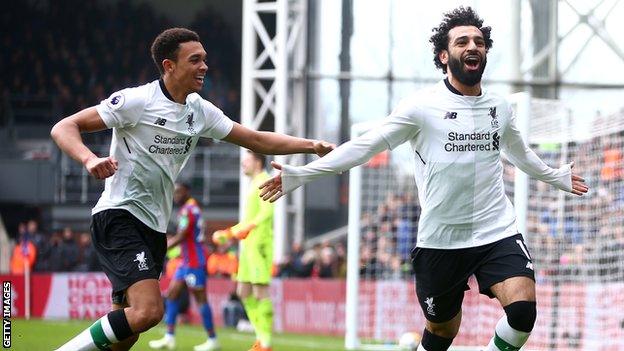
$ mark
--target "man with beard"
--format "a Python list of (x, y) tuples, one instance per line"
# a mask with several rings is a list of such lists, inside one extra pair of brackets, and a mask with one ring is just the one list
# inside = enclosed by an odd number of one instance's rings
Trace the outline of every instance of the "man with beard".
[(461, 319), (461, 307), (469, 276), (475, 274), (481, 294), (498, 299), (506, 314), (496, 325), (495, 332), (486, 350), (519, 350), (526, 342), (536, 320), (535, 283), (532, 259), (515, 224), (514, 208), (505, 194), (500, 153), (504, 150), (509, 160), (521, 170), (538, 179), (565, 191), (581, 196), (589, 190), (583, 179), (571, 171), (573, 163), (554, 169), (546, 165), (524, 142), (517, 128), (511, 107), (504, 99), (482, 89), (481, 79), (486, 63), (486, 56), (493, 43), (490, 37), (491, 28), (482, 26), (483, 22), (471, 8), (460, 7), (444, 15), (441, 25), (433, 29), (434, 62), (448, 77), (434, 86), (421, 90), (402, 100), (392, 113), (376, 128), (336, 149), (324, 158), (299, 167), (273, 163), (273, 167), (282, 171), (262, 185), (261, 197), (273, 201), (303, 184), (324, 175), (339, 173), (364, 163), (377, 153), (409, 141), (414, 153), (415, 179), (422, 210), (416, 247), (410, 252), (415, 275), (417, 296), (427, 321), (418, 351), (436, 351), (447, 350), (458, 332)]

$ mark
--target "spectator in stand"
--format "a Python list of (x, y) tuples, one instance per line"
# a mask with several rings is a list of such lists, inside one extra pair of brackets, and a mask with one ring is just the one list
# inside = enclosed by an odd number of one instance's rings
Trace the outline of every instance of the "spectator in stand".
[(45, 235), (40, 232), (38, 223), (35, 219), (31, 219), (26, 223), (25, 228), (26, 232), (27, 232), (31, 242), (34, 244), (37, 250), (37, 259), (34, 267), (34, 271), (47, 271), (50, 252), (49, 243), (49, 239)]
[(82, 232), (79, 236), (79, 240), (78, 244), (79, 250), (79, 255), (78, 264), (76, 270), (83, 272), (90, 272), (99, 271), (100, 267), (94, 248), (92, 244), (91, 237), (90, 233), (86, 232)]
[(66, 272), (73, 271), (77, 268), (79, 260), (79, 249), (77, 244), (74, 238), (74, 234), (73, 230), (69, 227), (64, 227), (62, 234), (62, 239), (58, 248), (61, 253), (61, 262), (60, 271)]
[(601, 179), (606, 183), (613, 182), (618, 180), (622, 178), (623, 172), (622, 168), (623, 162), (622, 153), (621, 151), (622, 145), (617, 144), (613, 136), (605, 136), (605, 144), (603, 152), (604, 162), (601, 171)]
[(335, 255), (334, 250), (326, 242), (320, 252), (320, 257), (317, 262), (318, 268), (318, 278), (334, 278), (337, 274), (337, 269)]
[(26, 229), (26, 225), (24, 223), (20, 223), (18, 228), (19, 234), (18, 242), (13, 250), (10, 263), (11, 274), (18, 275), (23, 275), (27, 268), (32, 271), (37, 258), (37, 250), (30, 238), (29, 234)]
[(279, 277), (286, 278), (290, 277), (293, 278), (299, 278), (308, 277), (310, 274), (311, 268), (308, 264), (304, 263), (304, 255), (305, 253), (302, 246), (300, 242), (296, 242), (292, 244), (291, 252), (287, 256), (284, 262), (280, 266), (279, 273)]
[(215, 277), (235, 277), (237, 271), (238, 265), (237, 255), (233, 246), (223, 245), (218, 245), (215, 251), (208, 257), (207, 266), (208, 275)]
[[(171, 21), (155, 13), (148, 3), (86, 1), (54, 1), (45, 3), (12, 1), (3, 3), (3, 14), (7, 14), (0, 22), (0, 41), (4, 47), (14, 47), (16, 50), (3, 50), (0, 54), (0, 76), (5, 77), (0, 84), (0, 96), (5, 95), (52, 100), (56, 115), (67, 115), (103, 100), (107, 97), (103, 92), (116, 91), (122, 87), (138, 85), (156, 73), (143, 50), (150, 45), (153, 33), (172, 26)], [(211, 52), (208, 65), (218, 73), (211, 90), (201, 93), (206, 98), (210, 93), (226, 112), (237, 111), (231, 115), (233, 120), (240, 120), (238, 113), (238, 98), (229, 94), (239, 89), (240, 65), (229, 58), (240, 56), (234, 40), (228, 39), (231, 32), (221, 18), (217, 16), (208, 7), (196, 14), (192, 25), (206, 41), (206, 49)], [(119, 61), (112, 53), (120, 53)], [(124, 38), (116, 41), (110, 38)], [(98, 22), (98, 27), (90, 24)], [(221, 87), (226, 90), (217, 91)]]
[(62, 234), (60, 230), (58, 230), (53, 232), (50, 241), (50, 254), (49, 259), (48, 270), (52, 272), (59, 272), (63, 271), (63, 261), (62, 238)]
[(336, 253), (336, 278), (345, 279), (347, 270), (347, 250), (344, 243), (340, 241), (335, 245)]
[(368, 279), (376, 276), (378, 271), (377, 258), (372, 249), (371, 244), (365, 243), (360, 247), (360, 275)]

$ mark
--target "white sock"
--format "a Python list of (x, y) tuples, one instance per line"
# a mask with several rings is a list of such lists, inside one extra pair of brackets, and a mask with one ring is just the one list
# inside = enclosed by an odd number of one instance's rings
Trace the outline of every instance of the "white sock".
[[(100, 349), (96, 345), (96, 341), (102, 346), (110, 346), (118, 341), (110, 325), (107, 314), (105, 315), (88, 328), (66, 343), (55, 351), (96, 351)], [(93, 340), (95, 335), (96, 340)]]
[[(525, 344), (529, 337), (530, 333), (519, 331), (510, 326), (507, 320), (507, 316), (505, 314), (498, 322), (495, 329), (495, 336), (490, 341), (490, 342), (484, 351), (517, 351)], [(501, 347), (497, 347), (498, 344)]]

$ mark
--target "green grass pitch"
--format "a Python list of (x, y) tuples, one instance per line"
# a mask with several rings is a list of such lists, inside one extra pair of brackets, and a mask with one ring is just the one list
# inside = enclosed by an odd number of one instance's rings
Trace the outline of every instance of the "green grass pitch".
[[(68, 321), (12, 319), (12, 345), (11, 350), (28, 351), (38, 351), (53, 350), (67, 341), (89, 326), (93, 322), (85, 321)], [(275, 334), (274, 339), (273, 351), (304, 351), (308, 350), (339, 351), (344, 350), (344, 339), (340, 337), (332, 337), (312, 335), (286, 334)], [(250, 333), (242, 333), (232, 329), (218, 329), (217, 334), (222, 347), (221, 351), (247, 351), (254, 341), (254, 336)], [(205, 341), (206, 334), (200, 326), (181, 325), (177, 327), (176, 334), (177, 350), (192, 350), (192, 347)], [(165, 329), (162, 323), (142, 335), (139, 340), (131, 350), (151, 350), (148, 346), (148, 341), (162, 337)]]

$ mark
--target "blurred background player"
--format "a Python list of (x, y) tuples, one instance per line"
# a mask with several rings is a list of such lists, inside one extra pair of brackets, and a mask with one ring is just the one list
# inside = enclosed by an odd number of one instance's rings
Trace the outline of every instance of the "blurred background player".
[(181, 293), (186, 285), (195, 298), (202, 320), (203, 325), (208, 335), (208, 339), (203, 343), (194, 347), (194, 351), (203, 351), (218, 350), (220, 347), (215, 334), (212, 312), (206, 297), (206, 259), (204, 249), (202, 245), (203, 238), (201, 209), (195, 199), (191, 197), (189, 185), (182, 183), (176, 183), (173, 196), (175, 202), (180, 208), (177, 218), (177, 233), (167, 241), (167, 249), (180, 245), (182, 256), (182, 263), (177, 269), (167, 291), (165, 303), (165, 319), (167, 330), (163, 338), (149, 342), (149, 347), (156, 349), (175, 349), (176, 344), (174, 335), (176, 321), (179, 311), (179, 298)]
[(265, 169), (266, 159), (264, 155), (249, 151), (243, 157), (241, 163), (243, 173), (252, 179), (246, 199), (243, 221), (228, 229), (214, 233), (213, 240), (218, 244), (222, 244), (229, 238), (234, 238), (240, 240), (240, 246), (239, 265), (237, 277), (238, 284), (237, 292), (243, 303), (246, 312), (255, 330), (257, 339), (250, 351), (271, 351), (273, 320), (273, 307), (270, 297), (269, 285), (271, 279), (273, 255), (273, 204), (263, 201), (259, 196), (259, 186), (270, 178)]

